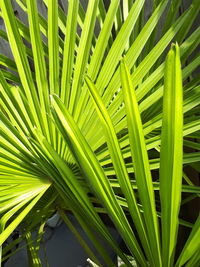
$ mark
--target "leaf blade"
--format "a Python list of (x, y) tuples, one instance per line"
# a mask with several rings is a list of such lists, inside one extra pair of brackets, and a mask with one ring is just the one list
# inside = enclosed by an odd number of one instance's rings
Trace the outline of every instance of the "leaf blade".
[(124, 60), (122, 60), (120, 66), (120, 71), (122, 87), (125, 104), (126, 111), (127, 115), (127, 124), (128, 128), (132, 159), (133, 159), (135, 172), (136, 182), (138, 186), (138, 190), (140, 199), (143, 206), (144, 212), (144, 218), (146, 223), (146, 227), (150, 245), (151, 245), (152, 254), (154, 257), (155, 263), (154, 261), (155, 266), (160, 266), (161, 264), (160, 238), (159, 233), (159, 229), (155, 205), (155, 196), (154, 196), (152, 180), (148, 156), (145, 142), (143, 128), (138, 105), (134, 89), (132, 83), (130, 74)]
[(178, 226), (178, 219), (181, 197), (182, 168), (183, 158), (183, 110), (182, 81), (181, 68), (179, 56), (179, 48), (177, 44), (172, 46), (166, 61), (163, 103), (163, 115), (161, 139), (160, 166), (160, 192), (162, 216), (161, 215), (162, 227), (162, 250), (163, 266), (172, 266), (173, 264), (177, 234)]

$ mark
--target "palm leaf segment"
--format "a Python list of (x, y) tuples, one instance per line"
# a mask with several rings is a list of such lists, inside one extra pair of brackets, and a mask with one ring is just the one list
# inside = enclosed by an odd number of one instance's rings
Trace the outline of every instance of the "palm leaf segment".
[[(10, 45), (14, 59), (9, 59), (6, 55), (0, 54), (0, 64), (4, 66), (0, 72), (0, 119), (1, 143), (0, 174), (0, 210), (1, 214), (0, 245), (20, 223), (28, 223), (33, 212), (37, 211), (38, 215), (27, 231), (27, 235), (41, 220), (46, 220), (57, 208), (64, 220), (75, 231), (69, 223), (62, 210), (71, 210), (107, 265), (112, 267), (113, 263), (95, 233), (99, 233), (128, 266), (132, 265), (113, 239), (99, 215), (102, 212), (108, 214), (138, 264), (144, 266), (175, 266), (174, 257), (179, 224), (192, 227), (191, 223), (180, 219), (179, 212), (181, 205), (181, 192), (191, 193), (190, 199), (196, 197), (200, 192), (181, 169), (183, 164), (198, 170), (198, 163), (200, 159), (199, 144), (194, 140), (199, 140), (199, 101), (200, 97), (199, 76), (192, 76), (199, 63), (199, 54), (186, 64), (188, 58), (199, 44), (200, 36), (199, 27), (190, 34), (188, 32), (199, 11), (198, 1), (193, 1), (193, 5), (178, 18), (177, 13), (182, 2), (171, 3), (170, 9), (166, 9), (167, 1), (154, 1), (152, 13), (148, 21), (144, 15), (146, 0), (126, 1), (112, 0), (107, 10), (102, 0), (89, 2), (85, 10), (80, 0), (69, 1), (67, 15), (57, 1), (42, 1), (47, 9), (47, 21), (38, 11), (37, 2), (30, 0), (15, 0), (21, 9), (28, 15), (28, 26), (15, 16), (10, 0), (0, 0), (1, 15), (7, 29), (0, 31), (1, 38)], [(199, 220), (198, 218), (180, 256), (176, 262), (176, 266), (181, 266), (187, 262), (195, 265), (199, 260), (198, 250), (199, 244)], [(168, 56), (166, 66), (163, 62), (166, 48), (174, 38), (180, 43), (180, 52), (177, 44), (173, 46)], [(155, 39), (159, 23), (165, 9), (167, 13), (159, 40)], [(86, 251), (95, 262), (100, 262), (85, 244)], [(182, 153), (182, 144), (197, 152)], [(181, 75), (179, 57), (184, 67)], [(182, 186), (182, 176), (188, 184)], [(127, 55), (118, 66), (123, 54)], [(162, 110), (163, 89), (164, 94), (163, 115)], [(131, 215), (131, 220), (127, 220), (127, 212)], [(159, 189), (161, 202), (158, 198), (157, 191)], [(161, 228), (158, 222), (161, 217)], [(160, 165), (160, 180), (158, 171)]]

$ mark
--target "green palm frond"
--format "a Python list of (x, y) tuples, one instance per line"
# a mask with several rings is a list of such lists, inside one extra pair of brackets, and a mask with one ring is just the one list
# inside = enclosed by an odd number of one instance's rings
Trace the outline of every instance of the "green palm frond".
[[(23, 227), (23, 236), (19, 241), (26, 239), (31, 265), (41, 266), (38, 256), (40, 238), (36, 247), (33, 244), (31, 232), (43, 226), (48, 218), (58, 211), (64, 221), (73, 232), (92, 260), (98, 265), (115, 266), (98, 236), (107, 243), (127, 266), (132, 266), (132, 256), (139, 266), (162, 266), (166, 267), (199, 266), (199, 217), (194, 221), (187, 221), (180, 212), (186, 203), (200, 195), (200, 189), (186, 170), (190, 168), (199, 176), (200, 147), (199, 143), (200, 137), (200, 76), (196, 73), (199, 67), (200, 57), (198, 50), (200, 43), (200, 25), (193, 26), (200, 10), (199, 0), (193, 0), (186, 10), (180, 14), (183, 1), (153, 0), (111, 0), (107, 6), (103, 0), (89, 0), (85, 7), (79, 0), (62, 1), (67, 5), (61, 7), (58, 0), (40, 1), (46, 7), (47, 17), (39, 12), (37, 0), (14, 0), (28, 18), (28, 25), (15, 15), (11, 0), (0, 0), (0, 15), (3, 19), (6, 28), (0, 30), (0, 40), (10, 46), (12, 53), (12, 58), (0, 51), (0, 219), (0, 247), (16, 227)], [(74, 228), (66, 215), (67, 209), (72, 212), (102, 258), (102, 263)], [(106, 214), (111, 220), (127, 247), (131, 258), (124, 253), (110, 233), (101, 214)], [(177, 248), (178, 231), (186, 226), (190, 232), (188, 238), (183, 245), (180, 253)], [(6, 259), (5, 254), (11, 245), (2, 249), (2, 260)], [(149, 3), (152, 8), (148, 19), (146, 14)], [(177, 43), (170, 48), (172, 41)]]

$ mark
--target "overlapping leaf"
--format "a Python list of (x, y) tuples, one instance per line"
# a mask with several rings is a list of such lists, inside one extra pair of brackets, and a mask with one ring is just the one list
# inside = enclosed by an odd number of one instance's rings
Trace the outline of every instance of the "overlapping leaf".
[[(4, 45), (10, 46), (13, 54), (11, 59), (0, 50), (0, 104), (0, 197), (1, 224), (0, 245), (17, 226), (26, 226), (32, 221), (23, 236), (31, 241), (30, 232), (58, 209), (64, 220), (70, 227), (95, 263), (101, 264), (65, 217), (65, 210), (71, 210), (107, 265), (114, 265), (96, 235), (97, 232), (121, 258), (129, 267), (130, 263), (108, 232), (104, 223), (98, 213), (106, 213), (111, 219), (132, 254), (140, 266), (198, 266), (199, 258), (199, 219), (191, 223), (180, 217), (179, 208), (200, 194), (199, 187), (194, 185), (189, 174), (182, 173), (182, 166), (193, 168), (195, 172), (199, 172), (200, 151), (199, 92), (200, 76), (194, 73), (199, 66), (199, 55), (193, 53), (199, 45), (200, 39), (199, 25), (191, 32), (191, 27), (197, 16), (200, 9), (199, 1), (195, 0), (183, 14), (177, 14), (182, 8), (183, 1), (149, 1), (152, 6), (152, 13), (148, 19), (145, 12), (147, 0), (126, 1), (112, 0), (108, 7), (103, 0), (95, 1), (89, 0), (85, 7), (81, 1), (62, 1), (62, 8), (59, 1), (41, 1), (46, 8), (48, 14), (40, 14), (37, 0), (15, 0), (19, 8), (27, 15), (28, 24), (14, 14), (11, 0), (0, 0), (0, 15), (4, 21), (6, 30), (0, 29), (0, 37)], [(177, 239), (177, 231), (180, 225), (193, 229), (175, 264), (174, 257)], [(180, 57), (183, 69), (181, 78), (180, 65), (177, 46), (173, 47), (168, 57), (166, 71), (164, 62), (169, 45), (174, 38), (180, 44)], [(123, 62), (119, 67), (119, 62), (124, 53), (128, 71)], [(84, 78), (87, 73), (93, 82), (87, 78), (85, 83)], [(164, 91), (164, 111), (161, 103)], [(49, 94), (56, 94), (53, 98), (51, 103)], [(161, 230), (157, 221), (162, 220)], [(182, 175), (187, 185), (182, 184)], [(182, 146), (186, 147), (182, 156)], [(182, 202), (180, 198), (181, 192), (183, 197)], [(161, 203), (158, 196), (160, 191)], [(34, 258), (37, 254), (30, 254)], [(27, 242), (29, 249), (31, 244)]]

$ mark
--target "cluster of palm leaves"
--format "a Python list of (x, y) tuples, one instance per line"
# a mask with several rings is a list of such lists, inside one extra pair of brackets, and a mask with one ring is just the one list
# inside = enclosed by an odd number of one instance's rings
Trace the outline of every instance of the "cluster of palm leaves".
[[(47, 10), (47, 17), (39, 13), (36, 0), (14, 0), (28, 17), (28, 24), (24, 24), (15, 14), (10, 0), (0, 0), (1, 15), (5, 24), (6, 30), (0, 30), (0, 37), (11, 47), (13, 59), (0, 53), (0, 139), (0, 241), (2, 262), (8, 258), (7, 252), (18, 243), (25, 239), (33, 266), (42, 266), (38, 256), (39, 246), (46, 222), (56, 211), (77, 237), (87, 252), (91, 260), (99, 265), (103, 264), (78, 233), (67, 216), (66, 211), (72, 212), (102, 258), (105, 266), (115, 266), (98, 236), (108, 244), (128, 267), (132, 265), (130, 260), (111, 235), (101, 214), (106, 214), (112, 222), (127, 247), (128, 254), (132, 255), (139, 266), (177, 266), (196, 267), (200, 262), (200, 217), (196, 216), (196, 221), (189, 221), (181, 216), (180, 210), (184, 209), (184, 205), (199, 196), (200, 188), (193, 183), (192, 177), (200, 173), (200, 108), (200, 75), (195, 71), (200, 64), (200, 54), (196, 52), (200, 42), (200, 25), (193, 26), (200, 9), (199, 0), (193, 0), (186, 10), (181, 12), (182, 0), (111, 0), (108, 5), (102, 0), (89, 0), (86, 9), (79, 0), (62, 1), (52, 0), (42, 0)], [(187, 229), (189, 234), (180, 251), (177, 251), (178, 235), (180, 228)], [(21, 229), (21, 236), (10, 245), (2, 245), (17, 226)], [(31, 231), (38, 231), (38, 237), (35, 243), (32, 239)], [(152, 10), (149, 18), (145, 15), (148, 7)], [(186, 169), (192, 170), (192, 175)], [(177, 43), (171, 46), (172, 41)]]

